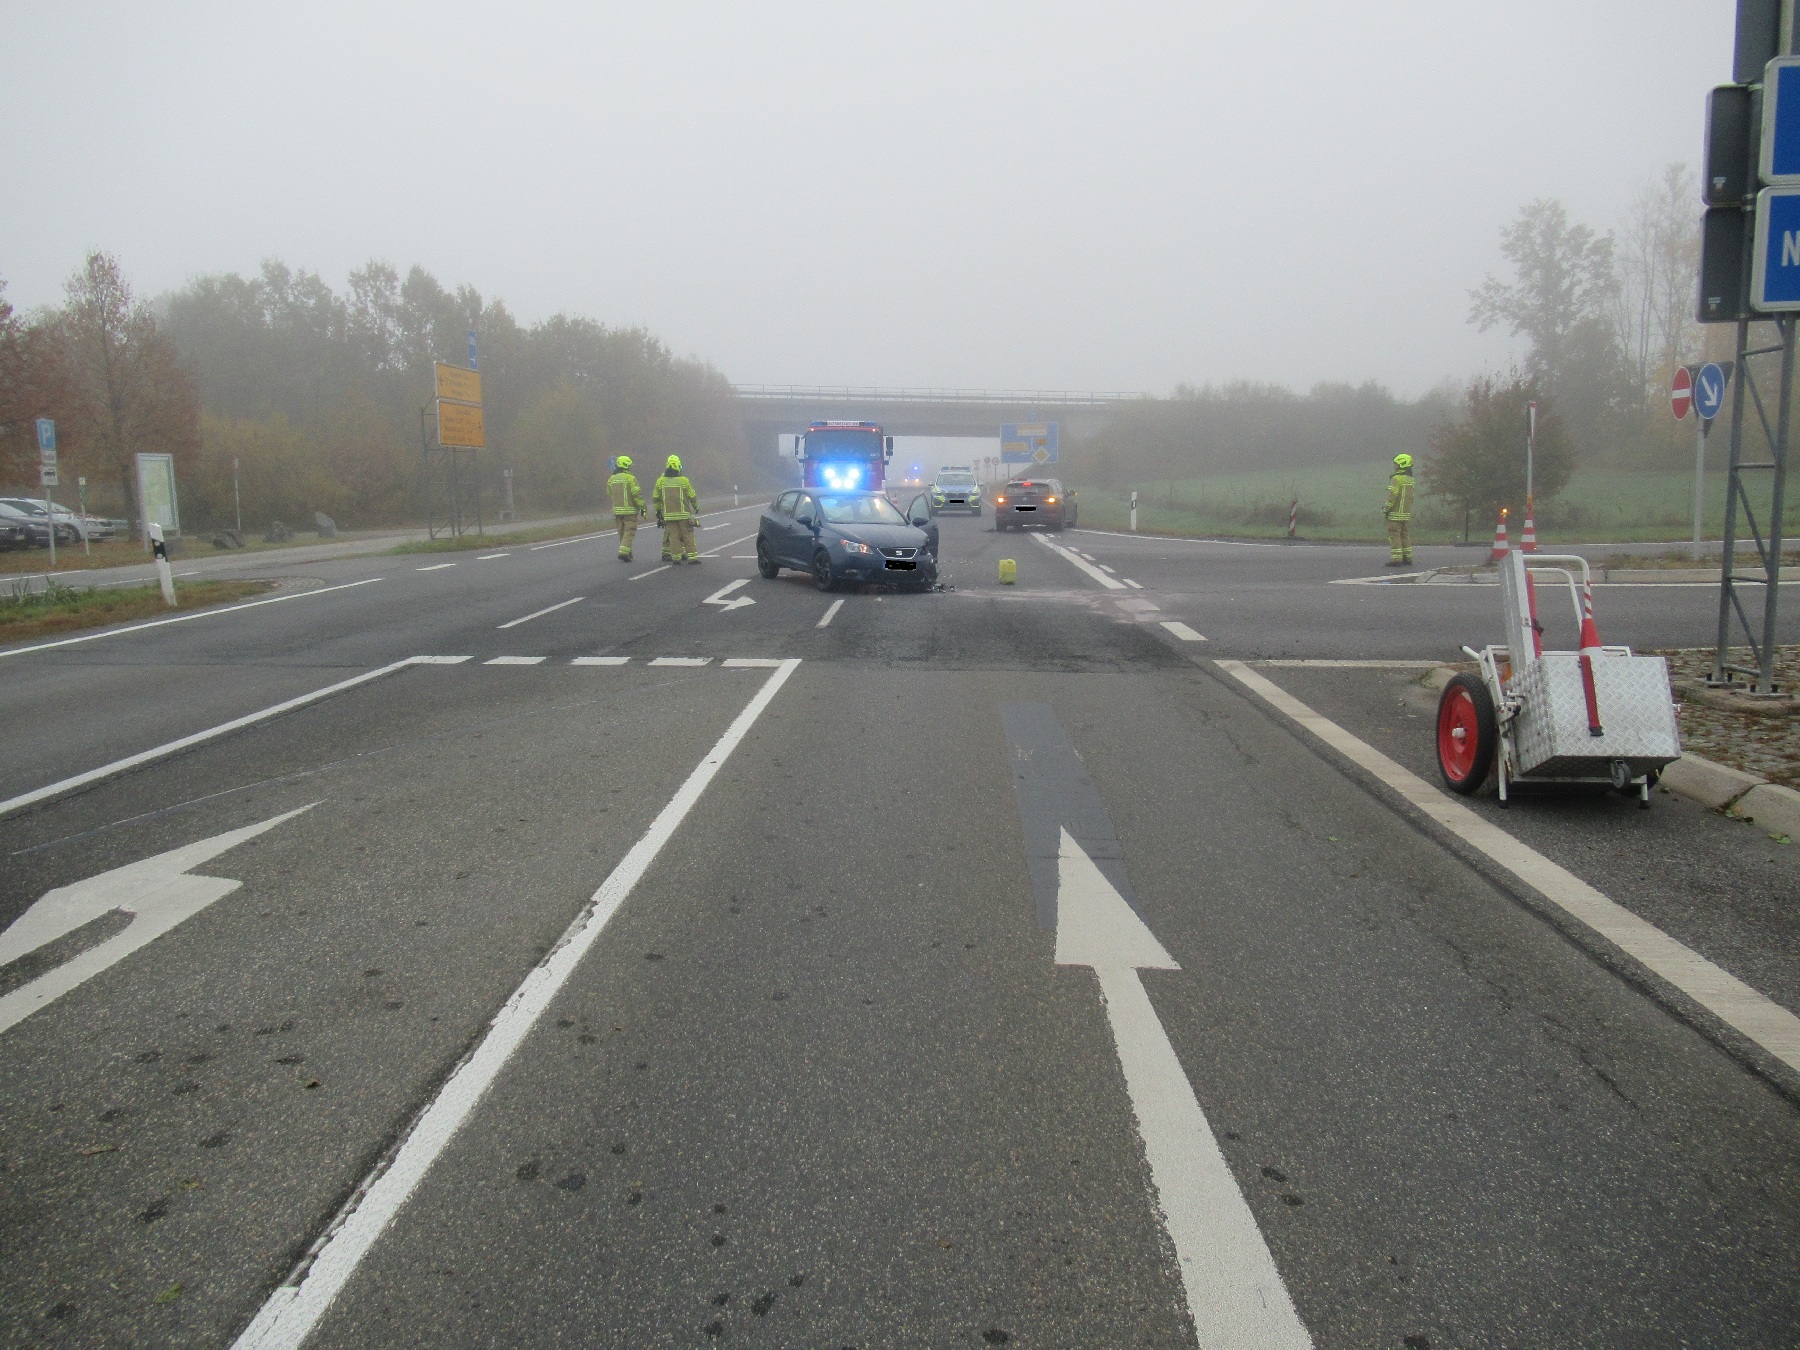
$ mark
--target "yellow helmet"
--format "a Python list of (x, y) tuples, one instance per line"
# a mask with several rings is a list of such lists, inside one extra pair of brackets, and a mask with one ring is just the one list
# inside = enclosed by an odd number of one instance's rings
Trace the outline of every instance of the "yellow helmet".
[(629, 470), (632, 466), (632, 460), (630, 456), (626, 455), (619, 455), (616, 461), (618, 469), (623, 470)]
[(681, 470), (681, 462), (678, 456), (670, 455), (667, 459), (666, 464), (666, 468), (674, 470), (678, 472)]
[(1395, 456), (1393, 462), (1396, 468), (1404, 469), (1412, 467), (1413, 463), (1413, 457), (1408, 453), (1402, 452)]

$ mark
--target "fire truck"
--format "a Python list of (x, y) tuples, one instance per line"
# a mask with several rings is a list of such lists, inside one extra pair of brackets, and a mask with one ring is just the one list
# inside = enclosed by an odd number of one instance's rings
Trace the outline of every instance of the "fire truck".
[(883, 491), (886, 485), (886, 468), (893, 452), (893, 437), (884, 435), (880, 425), (867, 421), (814, 421), (805, 433), (795, 437), (794, 456), (802, 466), (802, 486), (824, 490), (849, 491)]

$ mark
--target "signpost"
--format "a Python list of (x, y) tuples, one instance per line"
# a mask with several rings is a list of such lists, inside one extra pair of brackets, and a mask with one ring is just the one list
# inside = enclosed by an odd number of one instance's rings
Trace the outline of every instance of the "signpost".
[(50, 489), (58, 486), (57, 457), (55, 423), (48, 418), (37, 418), (36, 429), (40, 458), (40, 485), (45, 489), (46, 498), (50, 566), (53, 570), (56, 565), (56, 531), (55, 508), (50, 495)]
[[(439, 449), (444, 456), (446, 476), (445, 482), (451, 534), (459, 536), (463, 531), (460, 507), (458, 451), (485, 449), (485, 429), (481, 375), (473, 367), (476, 356), (475, 334), (469, 331), (470, 370), (440, 362), (435, 365), (435, 402)], [(479, 490), (477, 478), (477, 527), (480, 531)], [(428, 478), (431, 449), (427, 443)]]
[(1045, 465), (1059, 463), (1059, 424), (1051, 422), (1035, 424), (1003, 424), (1001, 428), (1001, 460), (1003, 464)]
[[(1691, 401), (1698, 418), (1694, 501), (1693, 544), (1697, 555), (1703, 540), (1704, 477), (1706, 448), (1712, 422), (1722, 409), (1729, 373), (1717, 363), (1707, 363), (1699, 369), (1697, 376), (1690, 377), (1686, 366), (1677, 370), (1675, 380), (1677, 388), (1685, 377), (1691, 384)], [(1685, 416), (1685, 402), (1676, 416)]]

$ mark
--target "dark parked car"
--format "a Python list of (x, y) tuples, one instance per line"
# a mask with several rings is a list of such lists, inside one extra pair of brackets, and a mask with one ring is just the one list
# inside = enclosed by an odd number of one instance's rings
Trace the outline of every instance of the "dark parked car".
[(22, 522), (6, 517), (0, 517), (0, 550), (6, 550), (29, 547), (31, 542), (30, 535)]
[[(30, 545), (48, 548), (52, 523), (41, 507), (35, 512), (11, 504), (7, 501), (0, 501), (0, 519), (4, 519), (24, 528)], [(80, 542), (80, 534), (75, 526), (60, 519), (54, 522), (55, 536), (58, 544), (75, 544)]]
[(1056, 530), (1073, 527), (1077, 524), (1078, 508), (1075, 492), (1066, 491), (1060, 480), (1047, 478), (1013, 480), (996, 494), (993, 501), (996, 532), (1015, 527), (1038, 526)]
[(937, 576), (938, 528), (923, 493), (912, 501), (905, 515), (881, 493), (807, 489), (782, 492), (761, 515), (756, 546), (758, 569), (763, 578), (775, 578), (783, 567), (809, 572), (819, 590), (831, 591), (844, 581), (894, 581), (922, 588), (934, 585)]

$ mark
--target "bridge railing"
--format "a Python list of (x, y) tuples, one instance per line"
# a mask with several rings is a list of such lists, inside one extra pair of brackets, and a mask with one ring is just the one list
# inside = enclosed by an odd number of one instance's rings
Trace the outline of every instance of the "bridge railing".
[(733, 385), (734, 394), (741, 399), (772, 402), (781, 401), (837, 402), (863, 404), (919, 403), (1061, 407), (1080, 406), (1101, 406), (1150, 398), (1149, 394), (1132, 391), (1088, 391), (1004, 390), (956, 388), (890, 388), (847, 386)]

